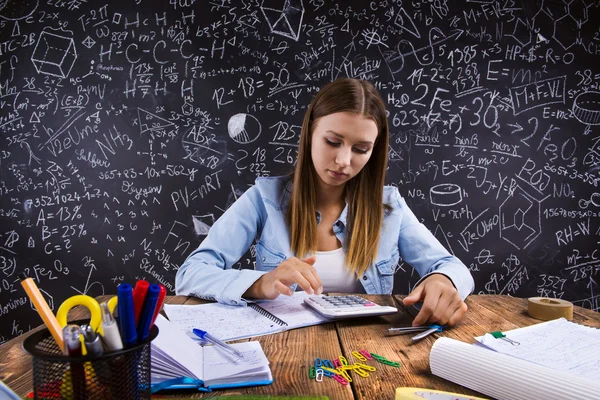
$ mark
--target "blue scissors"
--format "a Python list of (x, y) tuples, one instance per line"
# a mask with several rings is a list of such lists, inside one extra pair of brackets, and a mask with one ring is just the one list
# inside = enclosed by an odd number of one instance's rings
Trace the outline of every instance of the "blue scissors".
[(408, 327), (394, 328), (389, 328), (388, 332), (392, 334), (401, 334), (406, 333), (421, 332), (411, 338), (414, 342), (434, 333), (443, 331), (447, 327), (439, 325), (429, 325), (427, 326)]

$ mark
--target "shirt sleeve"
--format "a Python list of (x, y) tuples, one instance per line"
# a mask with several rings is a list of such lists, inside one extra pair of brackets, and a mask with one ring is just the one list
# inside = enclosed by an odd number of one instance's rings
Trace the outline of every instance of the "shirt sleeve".
[(401, 257), (415, 269), (421, 277), (417, 285), (430, 275), (436, 273), (443, 274), (451, 280), (463, 300), (474, 290), (474, 280), (467, 267), (456, 257), (449, 253), (430, 231), (421, 223), (410, 209), (403, 198), (396, 192), (398, 204), (402, 213), (401, 225), (399, 234), (398, 245)]
[(189, 255), (177, 272), (175, 280), (176, 294), (193, 296), (217, 301), (221, 303), (233, 305), (246, 305), (246, 301), (242, 297), (243, 293), (266, 272), (247, 269), (232, 269), (232, 265), (238, 261), (250, 247), (264, 223), (266, 212), (259, 190), (256, 185), (249, 189), (213, 224), (207, 236), (197, 249)]

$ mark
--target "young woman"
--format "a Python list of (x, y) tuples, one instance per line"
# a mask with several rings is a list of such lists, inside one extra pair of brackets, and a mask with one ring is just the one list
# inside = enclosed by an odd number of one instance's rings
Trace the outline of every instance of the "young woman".
[[(178, 295), (190, 295), (230, 304), (246, 305), (245, 298), (276, 299), (280, 294), (292, 295), (297, 286), (311, 295), (329, 292), (392, 294), (395, 271), (400, 257), (415, 268), (422, 278), (403, 302), (408, 306), (421, 301), (422, 307), (412, 324), (419, 325), (429, 322), (454, 325), (467, 310), (464, 300), (474, 288), (474, 282), (468, 270), (460, 260), (450, 254), (416, 218), (395, 187), (383, 186), (387, 165), (389, 131), (384, 103), (376, 89), (366, 81), (345, 78), (334, 81), (321, 89), (307, 109), (301, 131), (296, 169), (292, 176), (260, 178), (216, 222), (203, 242), (186, 260), (176, 274), (176, 291)], [(256, 266), (253, 270), (231, 268), (249, 248), (256, 239)]]

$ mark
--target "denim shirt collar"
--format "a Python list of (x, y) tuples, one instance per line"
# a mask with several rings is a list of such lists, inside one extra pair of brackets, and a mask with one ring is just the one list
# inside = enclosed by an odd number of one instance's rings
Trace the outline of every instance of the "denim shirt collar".
[[(345, 202), (345, 206), (343, 210), (338, 218), (335, 222), (334, 225), (338, 227), (340, 222), (343, 227), (346, 227), (346, 223), (348, 212), (348, 202)], [(315, 214), (317, 225), (319, 225), (321, 220), (321, 214), (319, 211), (315, 210)]]

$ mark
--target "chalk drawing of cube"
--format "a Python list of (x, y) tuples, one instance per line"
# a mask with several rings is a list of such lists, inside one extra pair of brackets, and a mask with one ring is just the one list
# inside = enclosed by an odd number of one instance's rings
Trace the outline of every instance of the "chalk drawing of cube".
[(77, 55), (74, 41), (72, 37), (64, 36), (53, 33), (44, 30), (40, 35), (38, 40), (31, 59), (38, 73), (46, 74), (62, 78), (67, 78), (75, 62)]

